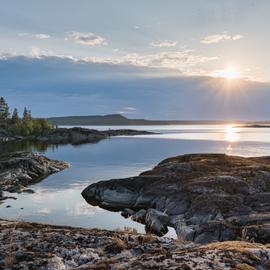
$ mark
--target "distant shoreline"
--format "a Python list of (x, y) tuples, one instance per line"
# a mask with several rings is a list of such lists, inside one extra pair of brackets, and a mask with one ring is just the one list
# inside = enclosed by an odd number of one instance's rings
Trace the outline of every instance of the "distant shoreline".
[(249, 125), (240, 125), (237, 127), (246, 128), (270, 128), (270, 125), (268, 124), (249, 124), (251, 125), (247, 124)]
[(140, 125), (143, 126), (166, 125), (216, 125), (221, 124), (219, 125), (233, 124), (245, 127), (270, 127), (270, 121), (244, 121), (222, 120), (159, 120), (137, 119), (131, 119), (124, 116), (120, 114), (112, 114), (110, 115), (105, 115), (73, 116), (55, 117), (47, 118), (52, 124), (62, 126), (136, 126)]

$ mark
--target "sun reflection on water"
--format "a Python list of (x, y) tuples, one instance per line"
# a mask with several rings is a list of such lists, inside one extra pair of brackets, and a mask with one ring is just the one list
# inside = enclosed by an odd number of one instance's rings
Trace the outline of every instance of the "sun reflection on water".
[(224, 136), (225, 134), (225, 140), (231, 143), (238, 141), (239, 141), (240, 137), (239, 134), (240, 130), (239, 128), (234, 126), (235, 125), (229, 125), (225, 127), (225, 131)]
[(239, 131), (240, 133), (240, 128), (235, 126), (236, 125), (229, 125), (225, 127), (224, 134), (224, 138), (229, 144), (226, 150), (226, 153), (229, 155), (231, 155), (233, 151), (233, 144), (238, 141), (240, 140)]

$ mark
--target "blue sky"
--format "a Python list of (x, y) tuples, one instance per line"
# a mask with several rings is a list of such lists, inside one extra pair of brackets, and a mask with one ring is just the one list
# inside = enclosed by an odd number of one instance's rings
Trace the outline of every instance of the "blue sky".
[[(267, 119), (270, 112), (264, 107), (265, 101), (270, 98), (268, 91), (270, 78), (269, 59), (270, 38), (268, 34), (270, 2), (266, 0), (215, 0), (191, 0), (187, 1), (171, 0), (140, 0), (136, 1), (118, 0), (92, 0), (62, 1), (11, 0), (1, 1), (0, 16), (0, 32), (1, 36), (0, 51), (0, 94), (6, 97), (12, 107), (30, 106), (35, 115), (44, 116), (59, 115), (100, 114), (121, 112), (130, 117), (204, 119), (225, 118), (238, 119), (242, 118)], [(194, 98), (194, 93), (200, 89), (198, 100)], [(175, 98), (179, 100), (178, 105)]]

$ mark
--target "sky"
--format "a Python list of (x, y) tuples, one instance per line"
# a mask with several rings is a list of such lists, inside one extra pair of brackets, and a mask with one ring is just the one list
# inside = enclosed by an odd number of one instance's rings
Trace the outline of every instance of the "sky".
[(0, 96), (5, 96), (11, 108), (18, 107), (21, 111), (25, 105), (30, 107), (34, 115), (43, 116), (82, 115), (120, 113), (132, 118), (172, 119), (270, 119), (270, 109), (266, 101), (270, 99), (270, 79), (269, 58), (270, 38), (268, 34), (270, 0), (191, 0), (187, 1), (173, 0), (139, 0), (135, 1), (123, 0), (60, 0), (56, 1), (18, 0), (0, 1)]

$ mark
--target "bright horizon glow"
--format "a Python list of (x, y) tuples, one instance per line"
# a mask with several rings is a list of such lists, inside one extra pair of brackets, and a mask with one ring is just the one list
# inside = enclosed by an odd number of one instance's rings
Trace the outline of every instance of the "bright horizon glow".
[(238, 70), (233, 66), (229, 66), (225, 69), (219, 70), (214, 71), (213, 74), (214, 77), (219, 77), (224, 78), (228, 80), (232, 80), (235, 79), (240, 78), (240, 74)]

